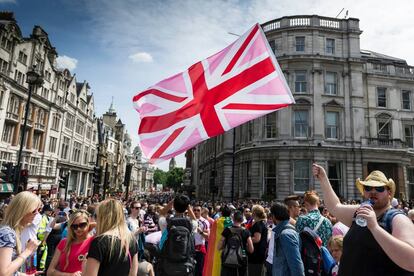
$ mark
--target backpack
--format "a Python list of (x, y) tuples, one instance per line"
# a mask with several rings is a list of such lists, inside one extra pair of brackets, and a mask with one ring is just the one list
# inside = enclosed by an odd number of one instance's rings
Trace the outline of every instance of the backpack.
[(325, 218), (322, 216), (314, 229), (306, 227), (299, 233), (301, 241), (301, 255), (304, 266), (306, 276), (324, 276), (331, 275), (331, 270), (335, 265), (335, 261), (326, 248), (322, 245), (322, 241), (317, 232), (317, 231)]
[(236, 268), (243, 267), (247, 266), (247, 256), (243, 247), (243, 242), (241, 234), (244, 228), (236, 228), (230, 227), (230, 236), (226, 239), (224, 247), (221, 255), (222, 261), (222, 265), (226, 267)]
[(193, 275), (195, 266), (194, 256), (195, 254), (195, 245), (194, 236), (192, 232), (192, 226), (190, 220), (186, 218), (177, 217), (179, 218), (171, 218), (167, 223), (168, 236), (161, 251), (160, 260), (161, 275), (175, 276), (188, 275)]

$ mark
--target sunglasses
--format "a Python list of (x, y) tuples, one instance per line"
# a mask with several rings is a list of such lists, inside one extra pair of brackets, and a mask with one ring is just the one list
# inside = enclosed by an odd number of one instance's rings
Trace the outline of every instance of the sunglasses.
[(198, 209), (195, 209), (192, 211), (196, 212), (200, 212), (202, 210)]
[(36, 214), (40, 212), (41, 212), (41, 208), (38, 208), (31, 212), (32, 214)]
[(84, 223), (76, 224), (72, 224), (71, 227), (73, 230), (77, 230), (79, 227), (79, 229), (83, 229), (87, 227), (88, 225), (88, 223), (86, 222), (82, 222)]
[(376, 187), (366, 186), (364, 184), (363, 188), (364, 186), (364, 191), (369, 192), (373, 190), (374, 189), (379, 193), (381, 193), (385, 191), (385, 186)]
[(142, 208), (140, 207), (134, 206), (136, 207), (132, 207), (132, 208), (137, 210)]

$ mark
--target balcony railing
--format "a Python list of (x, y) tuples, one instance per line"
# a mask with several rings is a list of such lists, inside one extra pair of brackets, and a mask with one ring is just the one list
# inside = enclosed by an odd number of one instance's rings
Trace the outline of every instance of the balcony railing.
[(284, 17), (267, 22), (262, 25), (264, 32), (280, 29), (286, 28), (305, 27), (311, 27), (326, 28), (338, 30), (350, 30), (359, 31), (359, 21), (356, 19), (341, 19), (326, 17), (322, 17), (315, 15), (304, 15), (300, 16), (292, 16)]
[(399, 139), (395, 139), (377, 138), (366, 138), (367, 144), (367, 145), (371, 146), (389, 148), (407, 148), (407, 144), (403, 141)]
[(45, 129), (45, 125), (40, 123), (35, 123), (35, 130), (44, 131)]
[(17, 114), (10, 112), (6, 112), (6, 118), (7, 120), (11, 120), (17, 122), (18, 122), (18, 114)]

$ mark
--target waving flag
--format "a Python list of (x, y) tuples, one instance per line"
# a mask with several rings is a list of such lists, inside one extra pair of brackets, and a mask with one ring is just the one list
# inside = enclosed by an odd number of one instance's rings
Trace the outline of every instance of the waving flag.
[(216, 54), (193, 65), (187, 70), (162, 81), (135, 95), (133, 99), (135, 109), (139, 112), (140, 118), (138, 131), (141, 148), (146, 157), (153, 163), (169, 159), (191, 148), (202, 141), (215, 136), (246, 122), (294, 103), (293, 97), (263, 32), (259, 24), (257, 24), (232, 44)]

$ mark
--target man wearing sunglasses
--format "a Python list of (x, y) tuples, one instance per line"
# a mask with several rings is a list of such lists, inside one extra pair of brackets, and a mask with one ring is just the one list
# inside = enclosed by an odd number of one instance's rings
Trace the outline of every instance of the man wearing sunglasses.
[[(355, 276), (364, 275), (414, 275), (414, 225), (404, 213), (396, 209), (392, 209), (390, 203), (395, 193), (395, 184), (392, 179), (387, 179), (381, 171), (374, 171), (363, 181), (357, 178), (356, 185), (365, 200), (370, 200), (373, 205), (344, 205), (340, 203), (339, 199), (332, 188), (323, 167), (314, 164), (312, 170), (314, 176), (320, 181), (327, 209), (340, 221), (350, 228), (343, 241), (343, 252), (339, 268), (339, 275), (350, 275)], [(356, 215), (368, 221), (366, 227), (359, 226), (354, 222)]]

